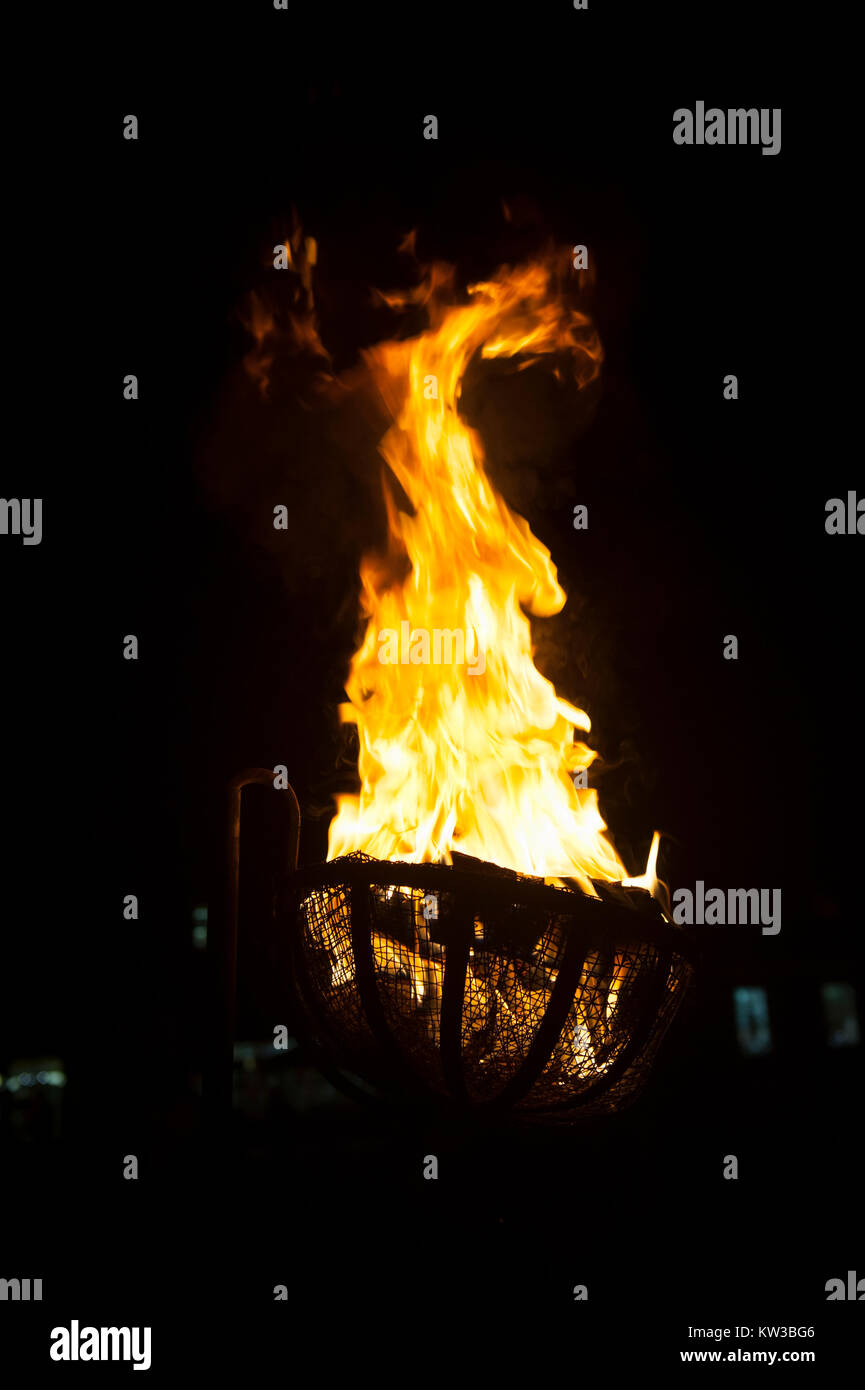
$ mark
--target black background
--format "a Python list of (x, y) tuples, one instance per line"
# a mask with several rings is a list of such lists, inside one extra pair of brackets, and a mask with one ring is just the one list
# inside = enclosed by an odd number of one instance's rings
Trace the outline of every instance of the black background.
[[(842, 335), (851, 254), (834, 134), (801, 81), (791, 86), (775, 16), (710, 20), (562, 5), (450, 18), (443, 12), (305, 19), (262, 10), (137, 31), (112, 20), (116, 59), (78, 85), (58, 160), (43, 106), (30, 108), (35, 200), (20, 204), (21, 380), (9, 413), (24, 429), (4, 468), (3, 495), (44, 497), (43, 545), (3, 538), (4, 747), (2, 1065), (19, 1056), (59, 1054), (69, 1074), (60, 1142), (22, 1145), (4, 1131), (4, 1276), (43, 1274), (45, 1303), (3, 1309), (26, 1364), (46, 1364), (49, 1327), (70, 1321), (154, 1325), (154, 1376), (201, 1364), (413, 1374), (436, 1359), (483, 1375), (523, 1354), (536, 1374), (676, 1365), (690, 1326), (815, 1325), (818, 1366), (841, 1357), (858, 1310), (825, 1300), (825, 1281), (863, 1265), (858, 1170), (861, 1048), (829, 1052), (822, 1043), (819, 983), (861, 980), (860, 538), (825, 535), (825, 501), (858, 486), (843, 415), (851, 378)], [(599, 387), (565, 400), (531, 372), (519, 389), (479, 376), (464, 405), (485, 439), (493, 480), (551, 550), (570, 601), (561, 617), (539, 625), (539, 666), (592, 715), (604, 815), (629, 868), (640, 870), (654, 827), (667, 831), (662, 871), (671, 882), (782, 887), (782, 933), (720, 932), (645, 1096), (632, 1111), (570, 1134), (472, 1133), (345, 1108), (260, 1117), (220, 1144), (202, 1132), (197, 1089), (208, 1021), (204, 962), (190, 947), (190, 910), (219, 895), (224, 784), (241, 766), (286, 764), (304, 809), (303, 860), (323, 858), (331, 794), (348, 785), (333, 718), (354, 639), (357, 561), (377, 535), (375, 435), (366, 421), (302, 408), (303, 365), (278, 357), (269, 404), (258, 402), (242, 371), (244, 299), (253, 288), (279, 302), (271, 248), (290, 231), (292, 208), (318, 243), (321, 334), (342, 371), (383, 331), (368, 295), (407, 274), (396, 246), (416, 226), (420, 258), (454, 261), (463, 284), (553, 240), (587, 243), (598, 274), (589, 305), (607, 354)], [(696, 103), (783, 108), (783, 151), (673, 146), (672, 111)], [(266, 1039), (285, 1011), (254, 872), (246, 885), (238, 1036)], [(731, 988), (761, 982), (777, 1003), (773, 1056), (740, 1060), (732, 1033)], [(275, 848), (263, 813), (253, 812), (262, 865)], [(118, 905), (129, 891), (140, 895), (141, 920), (124, 923)], [(423, 1154), (440, 1155), (439, 1182), (421, 1180)], [(136, 371), (142, 399), (124, 403), (119, 383)], [(121, 1180), (125, 1153), (140, 1156), (139, 1183)], [(293, 514), (287, 534), (270, 526), (276, 502)], [(721, 659), (724, 634), (739, 635), (739, 662)], [(140, 661), (120, 659), (128, 632), (140, 636)], [(589, 532), (572, 530), (575, 503), (589, 505)], [(137, 143), (121, 139), (128, 111), (142, 123)], [(740, 1159), (738, 1183), (720, 1177), (726, 1153)], [(726, 373), (738, 374), (740, 400), (722, 400)], [(439, 116), (439, 141), (421, 136), (428, 112)]]

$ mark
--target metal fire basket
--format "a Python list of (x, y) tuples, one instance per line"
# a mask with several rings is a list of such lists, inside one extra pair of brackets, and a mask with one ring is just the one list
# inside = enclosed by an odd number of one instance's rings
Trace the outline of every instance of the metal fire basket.
[(297, 1009), (321, 1054), (380, 1093), (494, 1113), (508, 1109), (526, 1119), (548, 1123), (613, 1112), (632, 1102), (644, 1087), (660, 1043), (681, 1002), (692, 973), (687, 934), (667, 920), (655, 899), (645, 890), (597, 882), (598, 898), (487, 866), (458, 867), (378, 861), (354, 854), (293, 874), (285, 885), (284, 919), (291, 934), (292, 981)]
[[(300, 812), (295, 792), (284, 784), (280, 797), (286, 819), (289, 872), (283, 879), (274, 903), (277, 928), (287, 942), (286, 981), (294, 1006), (293, 1025), (308, 1055), (334, 1083), (358, 1098), (394, 1099), (492, 1115), (506, 1111), (537, 1123), (566, 1122), (621, 1109), (638, 1097), (692, 976), (692, 933), (669, 922), (655, 899), (643, 889), (595, 881), (597, 898), (462, 857), (456, 866), (377, 861), (358, 853), (298, 871)], [(251, 783), (275, 785), (272, 769), (249, 768), (229, 785), (226, 895), (222, 926), (210, 944), (216, 965), (217, 1001), (213, 1049), (204, 1082), (208, 1113), (217, 1126), (230, 1114), (236, 991), (241, 793)]]

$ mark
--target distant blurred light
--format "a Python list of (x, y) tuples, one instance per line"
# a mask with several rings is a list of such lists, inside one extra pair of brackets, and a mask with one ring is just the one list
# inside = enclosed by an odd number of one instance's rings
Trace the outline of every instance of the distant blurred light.
[[(67, 1080), (61, 1059), (51, 1056), (35, 1059), (29, 1059), (23, 1063), (13, 1063), (11, 1073), (5, 1077), (0, 1076), (0, 1088), (14, 1093), (22, 1089), (29, 1089), (37, 1086), (64, 1086)], [(28, 1064), (38, 1069), (34, 1071), (24, 1069)]]
[(746, 1056), (764, 1055), (772, 1051), (772, 1039), (766, 990), (761, 987), (738, 987), (733, 993), (735, 1022), (737, 1038), (740, 1050)]
[(856, 1046), (860, 1040), (860, 1033), (857, 1009), (856, 992), (852, 985), (845, 983), (824, 983), (821, 988), (822, 1002), (827, 1042), (830, 1047)]
[(198, 950), (206, 950), (207, 940), (208, 909), (207, 904), (198, 904), (192, 910), (192, 920), (193, 924), (192, 937), (194, 948)]
[(288, 1052), (292, 1052), (298, 1049), (299, 1045), (297, 1038), (290, 1036), (285, 1039), (285, 1047), (275, 1051), (273, 1041), (259, 1042), (242, 1041), (234, 1043), (233, 1056), (235, 1062), (241, 1062), (245, 1064), (256, 1059), (270, 1062)]

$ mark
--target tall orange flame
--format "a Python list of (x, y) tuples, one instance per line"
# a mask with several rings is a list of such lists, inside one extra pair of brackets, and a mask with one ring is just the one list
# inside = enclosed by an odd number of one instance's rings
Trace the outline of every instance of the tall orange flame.
[[(363, 355), (394, 421), (379, 447), (412, 508), (401, 509), (385, 485), (388, 527), (387, 553), (367, 556), (360, 565), (366, 634), (351, 663), (342, 718), (358, 725), (360, 795), (342, 795), (330, 829), (328, 858), (360, 849), (379, 859), (450, 862), (453, 850), (549, 880), (573, 880), (593, 895), (591, 880), (625, 880), (626, 870), (606, 836), (595, 790), (574, 785), (574, 773), (591, 765), (596, 754), (574, 735), (590, 731), (589, 716), (561, 698), (534, 665), (528, 612), (542, 617), (558, 613), (566, 600), (549, 552), (521, 517), (511, 512), (486, 475), (481, 440), (457, 413), (463, 379), (471, 359), (560, 354), (581, 386), (598, 376), (602, 348), (589, 318), (569, 305), (559, 283), (563, 266), (553, 257), (517, 268), (502, 268), (492, 280), (471, 286), (466, 305), (446, 304), (453, 278), (448, 267), (433, 266), (423, 287), (405, 296), (387, 296), (388, 304), (426, 303), (430, 328), (414, 339), (381, 343)], [(459, 636), (469, 657), (459, 661)]]

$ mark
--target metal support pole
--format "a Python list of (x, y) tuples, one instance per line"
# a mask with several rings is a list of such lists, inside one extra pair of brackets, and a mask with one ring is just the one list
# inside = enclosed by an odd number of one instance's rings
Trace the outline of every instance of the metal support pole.
[[(234, 1052), (236, 1017), (241, 808), (243, 788), (250, 785), (275, 785), (274, 769), (247, 768), (231, 779), (228, 790), (225, 850), (226, 875), (222, 911), (217, 914), (217, 931), (209, 934), (208, 943), (215, 1006), (208, 1063), (204, 1078), (204, 1105), (206, 1122), (211, 1130), (221, 1130), (229, 1125), (232, 1106)], [(285, 785), (283, 802), (288, 814), (288, 869), (291, 873), (297, 866), (301, 815), (298, 800), (290, 785)]]

